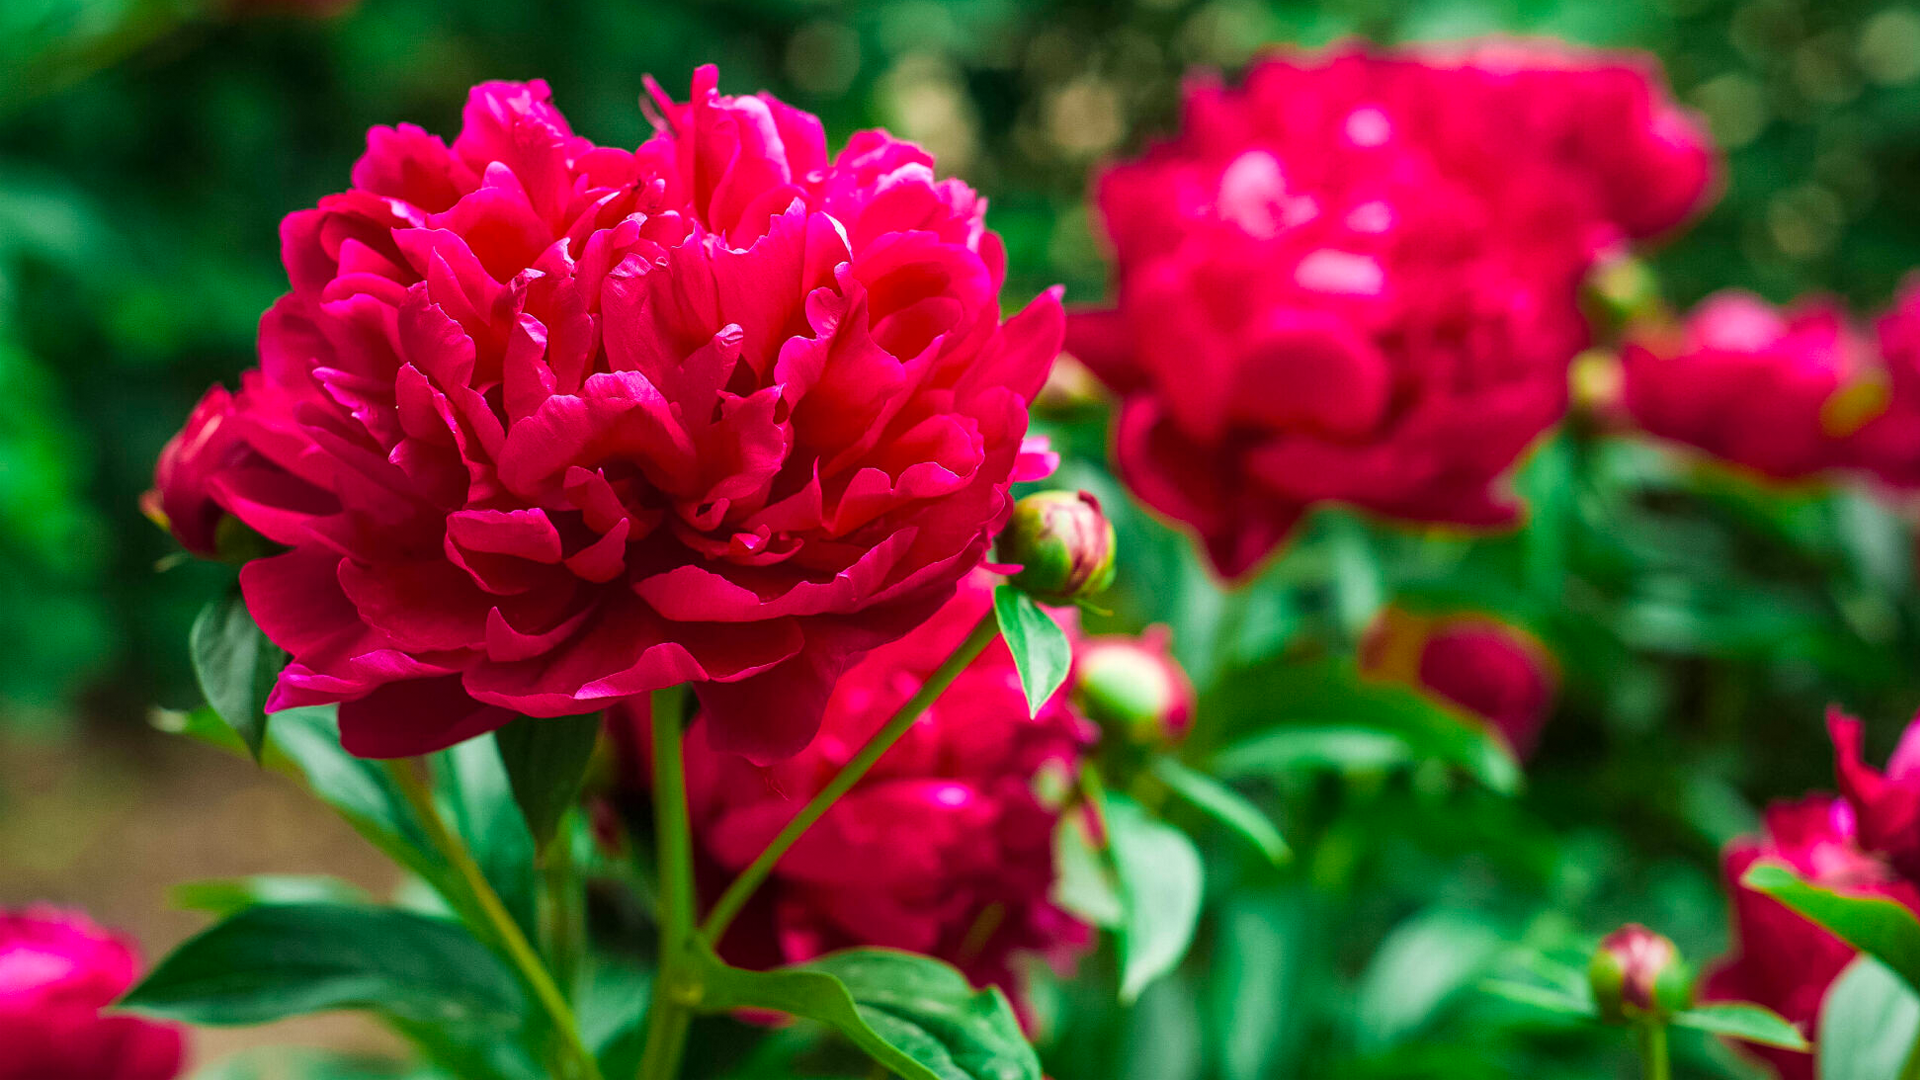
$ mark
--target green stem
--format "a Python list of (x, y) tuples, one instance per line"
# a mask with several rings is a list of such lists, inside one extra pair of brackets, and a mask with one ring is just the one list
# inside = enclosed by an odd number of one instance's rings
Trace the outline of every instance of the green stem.
[(693, 854), (683, 766), (683, 728), (684, 690), (676, 687), (653, 693), (651, 717), (658, 875), (660, 946), (659, 965), (649, 1009), (648, 1032), (639, 1071), (640, 1080), (674, 1080), (678, 1075), (694, 1007), (699, 1001), (700, 987), (688, 981), (688, 956), (694, 930)]
[(542, 923), (545, 951), (556, 982), (563, 988), (575, 987), (582, 952), (583, 896), (577, 876), (573, 856), (573, 819), (571, 810), (563, 819), (555, 837), (548, 845), (540, 867), (542, 886)]
[(388, 760), (387, 771), (410, 803), (436, 849), (456, 871), (487, 922), (490, 931), (548, 1015), (569, 1061), (569, 1075), (580, 1080), (601, 1080), (596, 1060), (583, 1042), (569, 1005), (526, 937), (462, 841), (449, 828), (439, 812), (432, 794), (411, 759)]
[(1645, 1080), (1670, 1080), (1671, 1073), (1668, 1049), (1667, 1025), (1663, 1022), (1652, 1021), (1641, 1024), (1638, 1028), (1639, 1044)]
[(998, 634), (998, 623), (990, 611), (920, 688), (818, 794), (812, 798), (762, 852), (726, 889), (699, 930), (706, 941), (716, 947), (732, 922), (784, 853), (843, 795), (855, 785)]

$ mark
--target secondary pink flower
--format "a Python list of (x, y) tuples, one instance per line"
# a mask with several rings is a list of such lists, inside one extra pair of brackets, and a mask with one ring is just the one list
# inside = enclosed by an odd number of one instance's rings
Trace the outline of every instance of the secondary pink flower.
[(1905, 489), (1920, 488), (1920, 277), (1911, 277), (1877, 325), (1878, 348), (1883, 364), (1888, 398), (1882, 410), (1862, 426), (1851, 441), (1854, 462), (1878, 475), (1885, 482)]
[[(723, 942), (723, 954), (755, 968), (803, 961), (836, 949), (858, 946), (892, 947), (933, 955), (957, 965), (977, 985), (997, 984), (1020, 1000), (1014, 957), (1029, 953), (1065, 965), (1089, 942), (1089, 930), (1047, 898), (1054, 879), (1052, 837), (1061, 812), (1035, 795), (1035, 776), (1045, 769), (1075, 770), (1097, 731), (1068, 708), (1063, 691), (1031, 719), (1005, 643), (996, 640), (952, 685), (870, 772), (794, 845)], [(751, 862), (790, 819), (922, 684), (991, 606), (990, 581), (972, 578), (932, 620), (899, 641), (875, 650), (846, 672), (833, 691), (819, 736), (802, 753), (763, 770), (690, 736), (686, 747), (689, 799), (697, 845), (723, 882)]]
[(1715, 456), (1781, 480), (1802, 477), (1845, 463), (1847, 431), (1841, 392), (1854, 385), (1865, 369), (1866, 347), (1849, 328), (1845, 314), (1833, 303), (1814, 301), (1782, 313), (1751, 294), (1729, 290), (1704, 300), (1678, 332), (1642, 332), (1623, 349), (1624, 401), (1636, 421), (1651, 433), (1695, 446)]
[(1516, 511), (1495, 481), (1566, 406), (1567, 363), (1588, 340), (1577, 294), (1597, 256), (1675, 225), (1699, 205), (1714, 170), (1706, 138), (1635, 58), (1497, 43), (1473, 49), (1378, 52), (1357, 45), (1319, 54), (1274, 56), (1256, 64), (1238, 90), (1202, 80), (1189, 89), (1180, 134), (1099, 176), (1095, 199), (1116, 253), (1116, 308), (1071, 318), (1067, 348), (1122, 396), (1115, 450), (1121, 475), (1143, 501), (1196, 530), (1222, 573), (1239, 576), (1286, 537), (1309, 506), (1335, 500), (1401, 519), (1480, 526), (1508, 524)]
[(1558, 667), (1551, 653), (1525, 630), (1489, 617), (1472, 614), (1428, 616), (1389, 607), (1380, 617), (1364, 641), (1361, 663), (1367, 674), (1419, 687), (1488, 721), (1522, 759), (1532, 754), (1551, 709), (1558, 689)]
[[(1727, 851), (1724, 864), (1727, 886), (1733, 900), (1734, 948), (1708, 975), (1701, 996), (1708, 1001), (1755, 1001), (1778, 1012), (1812, 1039), (1825, 990), (1857, 954), (1854, 949), (1772, 899), (1738, 884), (1747, 869), (1762, 858), (1784, 864), (1809, 881), (1851, 893), (1886, 896), (1920, 912), (1920, 890), (1897, 877), (1884, 862), (1862, 848), (1854, 811), (1848, 803), (1822, 794), (1768, 808), (1764, 836), (1736, 841)], [(1811, 1054), (1747, 1045), (1742, 1047), (1772, 1065), (1784, 1080), (1813, 1080), (1814, 1062)]]
[(686, 105), (652, 91), (657, 133), (634, 151), (597, 146), (573, 134), (540, 81), (477, 86), (451, 146), (411, 124), (372, 130), (349, 189), (285, 220), (282, 255), (293, 287), (262, 319), (259, 367), (245, 374), (227, 419), (249, 452), (205, 480), (216, 503), (289, 552), (246, 564), (240, 581), (257, 622), (291, 657), (270, 707), (339, 703), (343, 740), (353, 753), (376, 757), (426, 753), (525, 716), (577, 715), (662, 686), (696, 683), (715, 747), (771, 762), (807, 744), (836, 677), (858, 654), (919, 624), (982, 557), (1007, 514), (1031, 399), (1060, 343), (1062, 314), (1052, 291), (1002, 325), (1003, 247), (983, 223), (984, 201), (957, 180), (936, 180), (928, 154), (879, 132), (863, 132), (830, 157), (818, 119), (767, 96), (721, 96), (713, 67), (699, 69)]
[(0, 912), (0, 1080), (170, 1080), (182, 1071), (183, 1037), (178, 1028), (129, 1016), (102, 1016), (100, 1012), (132, 986), (141, 965), (131, 942), (98, 926), (82, 914), (37, 905), (21, 911)]
[(226, 514), (209, 487), (211, 479), (245, 452), (234, 426), (228, 423), (233, 399), (226, 389), (217, 385), (209, 389), (194, 408), (181, 431), (164, 446), (157, 460), (153, 487), (142, 496), (141, 505), (147, 516), (171, 532), (184, 549), (210, 558), (217, 554), (217, 528)]
[(1920, 721), (1910, 724), (1892, 755), (1884, 774), (1865, 765), (1862, 755), (1862, 727), (1859, 721), (1831, 708), (1826, 721), (1834, 745), (1839, 792), (1854, 809), (1862, 845), (1885, 856), (1894, 869), (1910, 880), (1920, 882)]

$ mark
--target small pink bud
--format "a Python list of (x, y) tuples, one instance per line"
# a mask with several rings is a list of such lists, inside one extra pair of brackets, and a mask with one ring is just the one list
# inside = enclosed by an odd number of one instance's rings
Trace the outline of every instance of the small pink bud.
[(1074, 702), (1086, 716), (1138, 745), (1165, 746), (1181, 741), (1192, 726), (1196, 695), (1187, 674), (1169, 653), (1167, 628), (1157, 626), (1138, 637), (1119, 635), (1087, 639), (1076, 652), (1072, 694)]
[(1081, 601), (1101, 592), (1111, 584), (1115, 571), (1116, 536), (1097, 499), (1088, 492), (1043, 491), (1024, 497), (1017, 502), (1011, 521), (998, 539), (997, 559), (1022, 568), (1010, 578), (1013, 584), (1043, 602), (1065, 604)]
[(1614, 1024), (1650, 1018), (1662, 1018), (1690, 1007), (1692, 1000), (1692, 975), (1671, 940), (1639, 924), (1627, 924), (1602, 940), (1589, 965), (1589, 979), (1601, 1017)]

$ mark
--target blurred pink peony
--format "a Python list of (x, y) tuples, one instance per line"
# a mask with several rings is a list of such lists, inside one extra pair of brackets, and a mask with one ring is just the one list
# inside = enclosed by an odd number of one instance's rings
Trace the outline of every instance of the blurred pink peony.
[(1003, 247), (983, 223), (984, 201), (958, 180), (936, 181), (928, 154), (879, 132), (862, 132), (830, 158), (818, 119), (767, 96), (724, 97), (706, 66), (683, 105), (652, 89), (657, 134), (630, 153), (574, 136), (540, 81), (477, 86), (452, 146), (412, 125), (372, 130), (349, 189), (285, 219), (281, 239), (292, 290), (262, 318), (259, 368), (246, 372), (224, 423), (246, 447), (223, 467), (158, 476), (159, 504), (192, 503), (189, 480), (251, 528), (290, 551), (243, 567), (245, 600), (266, 634), (292, 654), (270, 707), (339, 703), (344, 744), (370, 758), (422, 754), (498, 727), (512, 717), (580, 714), (659, 687), (696, 683), (714, 747), (772, 762), (808, 744), (837, 675), (861, 653), (919, 624), (981, 559), (1007, 514), (1031, 399), (1059, 347), (1062, 314), (1052, 291), (1002, 325)]
[(1835, 304), (1815, 301), (1782, 313), (1751, 294), (1730, 290), (1709, 298), (1696, 308), (1678, 333), (1642, 332), (1623, 348), (1624, 402), (1634, 419), (1650, 433), (1695, 446), (1717, 457), (1777, 479), (1796, 479), (1845, 463), (1850, 421), (1846, 391), (1866, 372), (1866, 346), (1850, 329), (1844, 313)]
[(1468, 613), (1428, 616), (1391, 607), (1382, 613), (1362, 644), (1361, 667), (1369, 675), (1419, 687), (1489, 722), (1521, 759), (1533, 754), (1558, 690), (1558, 665), (1550, 652), (1524, 629), (1487, 616)]
[(1255, 64), (1239, 90), (1203, 81), (1189, 88), (1180, 134), (1099, 176), (1095, 199), (1116, 254), (1116, 308), (1071, 317), (1067, 347), (1122, 397), (1115, 449), (1121, 475), (1144, 502), (1196, 530), (1221, 573), (1240, 576), (1283, 540), (1311, 505), (1337, 500), (1403, 520), (1505, 526), (1516, 511), (1494, 482), (1565, 408), (1568, 362), (1588, 340), (1578, 289), (1597, 256), (1676, 225), (1701, 204), (1716, 169), (1705, 133), (1669, 99), (1641, 60), (1533, 43), (1490, 43), (1471, 48), (1380, 51), (1353, 45), (1318, 54), (1274, 56)]
[(234, 465), (236, 458), (246, 453), (233, 424), (228, 423), (232, 409), (232, 397), (225, 388), (217, 385), (208, 390), (194, 408), (181, 431), (163, 447), (157, 461), (153, 488), (144, 494), (140, 505), (148, 517), (171, 532), (184, 549), (204, 557), (216, 557), (218, 528), (227, 515), (210, 488), (211, 479)]
[(1852, 461), (1890, 484), (1905, 489), (1920, 488), (1920, 274), (1908, 279), (1890, 309), (1877, 321), (1877, 346), (1884, 368), (1886, 400), (1882, 409), (1864, 424), (1851, 440)]
[[(1068, 708), (1063, 691), (1031, 719), (1007, 646), (996, 639), (860, 782), (789, 850), (723, 942), (722, 953), (734, 962), (757, 968), (800, 962), (840, 948), (877, 945), (929, 954), (955, 964), (978, 986), (999, 985), (1018, 1003), (1021, 985), (1013, 960), (1024, 953), (1067, 966), (1090, 941), (1090, 930), (1048, 899), (1054, 880), (1052, 837), (1061, 812), (1036, 794), (1036, 779), (1044, 770), (1074, 770), (1098, 732)], [(819, 736), (801, 753), (764, 770), (688, 738), (687, 777), (696, 843), (720, 884), (750, 863), (803, 805), (883, 726), (991, 607), (991, 583), (983, 572), (970, 579), (933, 619), (901, 640), (873, 651), (846, 673), (834, 689)], [(639, 709), (624, 708), (612, 714), (616, 733), (629, 748), (645, 747)], [(642, 769), (641, 754), (628, 753), (630, 773)]]
[(22, 911), (0, 912), (0, 1080), (172, 1080), (183, 1066), (183, 1036), (178, 1028), (129, 1016), (101, 1016), (101, 1012), (133, 985), (141, 964), (130, 941), (98, 926), (82, 914), (37, 905)]
[[(1734, 950), (1708, 973), (1700, 997), (1710, 1001), (1751, 1001), (1769, 1007), (1798, 1026), (1812, 1040), (1823, 996), (1832, 982), (1857, 954), (1852, 947), (1768, 897), (1739, 885), (1749, 866), (1762, 859), (1782, 863), (1812, 882), (1851, 893), (1888, 897), (1920, 912), (1920, 889), (1898, 878), (1885, 863), (1862, 847), (1853, 807), (1843, 800), (1815, 794), (1797, 803), (1773, 805), (1766, 813), (1764, 836), (1737, 841), (1725, 852), (1724, 869), (1733, 907)], [(1812, 1054), (1744, 1044), (1742, 1048), (1772, 1065), (1784, 1080), (1812, 1080), (1815, 1074)]]
[(1835, 709), (1828, 710), (1827, 727), (1835, 748), (1838, 790), (1853, 808), (1862, 845), (1885, 856), (1896, 871), (1911, 881), (1920, 882), (1920, 719), (1909, 725), (1882, 774), (1863, 763), (1863, 736), (1861, 722)]

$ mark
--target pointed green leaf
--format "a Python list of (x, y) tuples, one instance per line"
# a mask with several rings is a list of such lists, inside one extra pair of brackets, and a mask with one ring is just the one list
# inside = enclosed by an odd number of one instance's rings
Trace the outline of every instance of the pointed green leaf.
[(458, 924), (392, 909), (331, 904), (257, 905), (243, 910), (182, 944), (120, 1002), (123, 1007), (148, 1014), (203, 1025), (245, 1025), (338, 1008), (376, 1009), (406, 1018), (437, 1023), (516, 1024), (526, 1006), (515, 975)]
[(1084, 921), (1103, 928), (1118, 927), (1124, 919), (1124, 907), (1115, 873), (1105, 852), (1096, 849), (1090, 841), (1087, 827), (1078, 814), (1063, 814), (1054, 830), (1055, 879), (1051, 894), (1052, 901)]
[(831, 954), (805, 966), (762, 972), (731, 968), (706, 952), (701, 958), (702, 1011), (769, 1010), (823, 1022), (848, 1038), (881, 1065), (906, 1080), (1041, 1080), (1040, 1065), (1004, 995), (998, 989), (974, 990), (957, 970), (933, 958), (888, 950), (864, 949)]
[(1564, 989), (1505, 979), (1483, 981), (1479, 986), (1483, 992), (1511, 1001), (1562, 1014), (1598, 1020), (1598, 1013), (1590, 994), (1575, 993)]
[(1920, 920), (1904, 905), (1883, 897), (1846, 895), (1804, 881), (1790, 869), (1777, 863), (1759, 862), (1748, 869), (1741, 884), (1773, 898), (1863, 952), (1879, 960), (1912, 987), (1920, 991)]
[(1147, 985), (1177, 967), (1189, 948), (1198, 922), (1203, 890), (1203, 872), (1200, 856), (1185, 834), (1153, 817), (1131, 799), (1110, 794), (1107, 821), (1111, 850), (1121, 889), (1125, 914), (1119, 932), (1122, 1001), (1133, 1002)]
[(1161, 757), (1154, 762), (1153, 771), (1170, 788), (1188, 802), (1231, 829), (1248, 842), (1273, 865), (1281, 865), (1291, 858), (1291, 851), (1277, 828), (1264, 812), (1237, 792), (1209, 776), (1189, 768), (1170, 757)]
[(1010, 585), (996, 586), (994, 594), (995, 613), (1003, 636), (1013, 657), (1030, 710), (1034, 716), (1065, 680), (1071, 665), (1071, 646), (1065, 632), (1031, 597)]
[(1820, 1080), (1883, 1080), (1900, 1075), (1912, 1047), (1920, 1040), (1920, 995), (1884, 964), (1863, 955), (1847, 967), (1827, 991), (1821, 1003), (1816, 1040)]
[(586, 770), (599, 736), (602, 716), (595, 714), (550, 718), (521, 717), (495, 732), (499, 755), (505, 766), (512, 793), (537, 848), (542, 853), (555, 834), (562, 816), (578, 801)]
[(1415, 755), (1404, 739), (1394, 734), (1352, 726), (1324, 725), (1287, 726), (1252, 737), (1222, 751), (1213, 759), (1212, 772), (1227, 778), (1251, 776), (1283, 777), (1300, 771), (1329, 770), (1350, 773), (1376, 772), (1412, 763)]
[(223, 918), (252, 906), (267, 904), (330, 903), (339, 904), (366, 904), (372, 901), (363, 889), (346, 881), (322, 875), (256, 875), (248, 877), (191, 881), (174, 886), (169, 893), (172, 906), (185, 910), (203, 911)]
[(1795, 1025), (1770, 1009), (1754, 1003), (1737, 1002), (1706, 1004), (1674, 1015), (1670, 1022), (1675, 1026), (1695, 1029), (1760, 1045), (1799, 1051), (1810, 1050), (1809, 1044)]
[(210, 602), (198, 615), (190, 631), (190, 650), (197, 680), (211, 707), (240, 737), (257, 761), (260, 757), (268, 723), (264, 707), (288, 656), (261, 633), (249, 612), (237, 586), (225, 596)]

